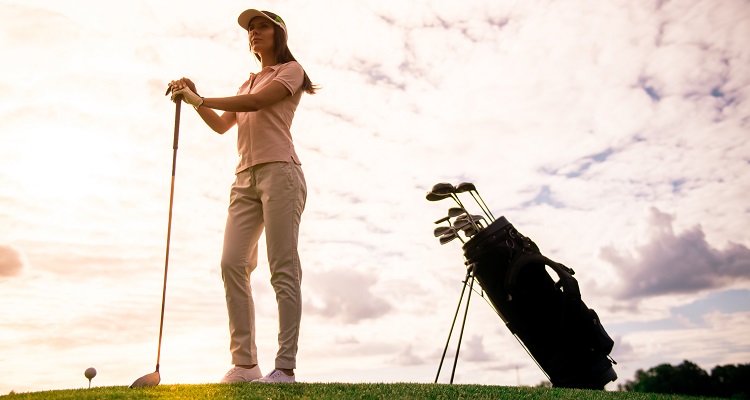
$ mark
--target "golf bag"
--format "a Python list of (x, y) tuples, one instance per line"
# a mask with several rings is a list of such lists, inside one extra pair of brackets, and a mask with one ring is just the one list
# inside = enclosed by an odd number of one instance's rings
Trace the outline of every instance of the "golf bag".
[[(573, 270), (542, 255), (537, 245), (529, 238), (519, 233), (505, 217), (501, 217), (477, 233), (463, 245), (464, 254), (468, 265), (493, 306), (512, 334), (516, 336), (555, 387), (591, 389), (603, 389), (608, 382), (616, 380), (617, 376), (612, 366), (614, 362), (609, 356), (614, 343), (602, 326), (595, 311), (588, 308), (582, 300), (577, 280), (573, 276)], [(557, 281), (548, 273), (547, 266), (559, 277)]]

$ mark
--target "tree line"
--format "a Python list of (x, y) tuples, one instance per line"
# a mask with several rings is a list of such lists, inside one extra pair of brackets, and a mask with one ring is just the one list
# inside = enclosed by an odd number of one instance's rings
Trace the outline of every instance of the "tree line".
[(737, 399), (750, 399), (750, 364), (724, 365), (717, 366), (710, 370), (710, 374), (691, 361), (685, 360), (680, 364), (676, 366), (668, 364), (663, 364), (653, 367), (647, 371), (639, 369), (636, 373), (633, 381), (628, 381), (624, 384), (618, 385), (618, 390), (623, 391), (642, 392), (730, 398)]

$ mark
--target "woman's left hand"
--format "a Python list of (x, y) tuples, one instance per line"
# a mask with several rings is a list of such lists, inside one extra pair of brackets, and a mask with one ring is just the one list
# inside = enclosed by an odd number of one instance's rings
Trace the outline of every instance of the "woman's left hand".
[(184, 102), (190, 104), (196, 109), (200, 107), (203, 103), (203, 98), (195, 93), (187, 86), (180, 89), (172, 92), (171, 100), (175, 101), (176, 96), (181, 95)]

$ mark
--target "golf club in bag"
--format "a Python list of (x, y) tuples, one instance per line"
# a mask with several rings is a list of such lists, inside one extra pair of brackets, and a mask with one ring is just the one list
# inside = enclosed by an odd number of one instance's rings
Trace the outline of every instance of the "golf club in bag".
[[(505, 217), (501, 216), (474, 234), (462, 247), (466, 261), (467, 271), (464, 287), (448, 338), (450, 340), (466, 287), (470, 287), (451, 379), (452, 384), (473, 285), (475, 280), (486, 294), (489, 303), (512, 333), (548, 378), (554, 387), (593, 389), (601, 390), (609, 382), (618, 379), (612, 366), (615, 362), (609, 355), (615, 343), (605, 331), (595, 311), (587, 307), (581, 298), (580, 290), (573, 270), (542, 255), (537, 245), (529, 238), (521, 234)], [(436, 196), (428, 194), (428, 200), (437, 201)], [(555, 273), (556, 279), (551, 276), (547, 268)], [(443, 362), (441, 358), (437, 381)], [(443, 359), (448, 346), (446, 342)]]
[[(157, 356), (155, 371), (139, 378), (130, 385), (130, 388), (145, 387), (152, 387), (157, 386), (160, 382), (160, 356), (164, 318), (168, 268), (172, 215), (177, 151), (178, 146), (180, 115), (182, 96), (178, 95), (174, 100), (176, 104), (174, 128), (173, 151), (170, 197), (165, 261), (162, 298), (159, 332)], [(169, 94), (170, 90), (166, 92)]]

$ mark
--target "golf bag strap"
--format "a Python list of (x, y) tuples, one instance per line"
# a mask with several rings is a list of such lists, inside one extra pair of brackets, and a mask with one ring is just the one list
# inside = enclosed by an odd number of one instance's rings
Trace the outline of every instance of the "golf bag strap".
[(523, 268), (532, 264), (539, 263), (546, 265), (553, 269), (559, 275), (559, 280), (554, 286), (559, 289), (562, 288), (563, 298), (563, 314), (561, 324), (564, 324), (567, 316), (574, 316), (580, 312), (581, 297), (580, 290), (577, 280), (572, 276), (575, 271), (561, 264), (556, 262), (539, 253), (520, 253), (511, 264), (506, 275), (506, 290), (511, 296), (516, 292), (517, 280), (520, 273)]

